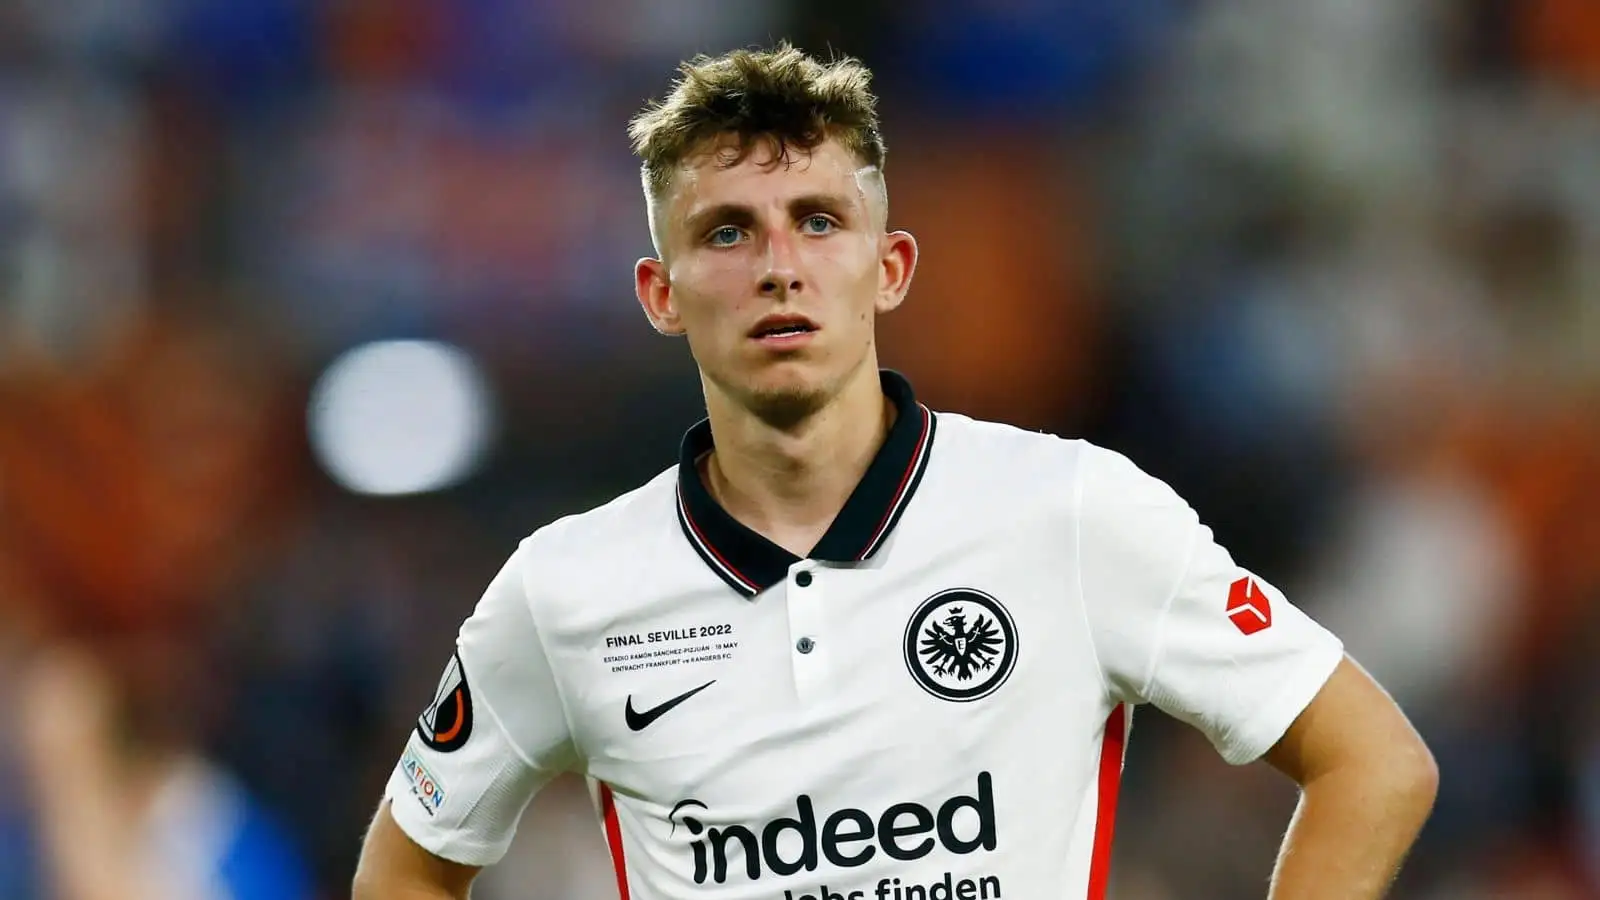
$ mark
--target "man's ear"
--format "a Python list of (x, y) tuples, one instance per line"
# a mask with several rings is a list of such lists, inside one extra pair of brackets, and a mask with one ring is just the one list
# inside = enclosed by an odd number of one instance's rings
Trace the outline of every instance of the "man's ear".
[(670, 280), (665, 264), (661, 260), (653, 258), (642, 258), (635, 265), (636, 296), (652, 326), (661, 334), (680, 337), (684, 332), (673, 298)]
[(918, 258), (918, 248), (915, 238), (907, 231), (895, 231), (885, 234), (883, 250), (880, 259), (878, 293), (874, 308), (881, 314), (892, 311), (902, 303), (911, 284)]

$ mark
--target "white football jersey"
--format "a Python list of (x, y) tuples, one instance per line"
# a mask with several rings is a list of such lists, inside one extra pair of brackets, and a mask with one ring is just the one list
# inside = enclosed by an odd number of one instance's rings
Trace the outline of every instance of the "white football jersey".
[(686, 434), (680, 465), (605, 506), (543, 527), (520, 543), (460, 630), (455, 656), (387, 786), (397, 822), (421, 846), (446, 859), (483, 866), (502, 858), (530, 796), (560, 772), (587, 776), (624, 897), (640, 900), (976, 900), (980, 898), (1100, 898), (1106, 886), (1118, 786), (1133, 707), (1147, 702), (1201, 730), (1228, 763), (1250, 762), (1272, 747), (1343, 659), (1342, 643), (1230, 557), (1179, 495), (1120, 455), (1093, 445), (927, 410), (900, 376), (885, 371), (882, 382), (899, 415), (884, 446), (810, 558), (798, 558), (735, 521), (705, 491), (694, 464), (713, 444), (705, 421)]

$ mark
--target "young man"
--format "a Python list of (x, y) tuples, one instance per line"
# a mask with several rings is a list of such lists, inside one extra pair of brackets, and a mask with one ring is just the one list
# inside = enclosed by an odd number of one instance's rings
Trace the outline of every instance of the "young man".
[(687, 432), (678, 466), (601, 508), (547, 525), (522, 542), (464, 624), (442, 685), (404, 750), (367, 841), (354, 892), (363, 900), (466, 897), (476, 871), (502, 857), (530, 795), (563, 771), (588, 777), (625, 899), (819, 900), (1103, 897), (1107, 880), (1114, 808), (1131, 707), (1148, 702), (1203, 731), (1230, 764), (1264, 758), (1304, 787), (1271, 887), (1273, 898), (1375, 898), (1385, 891), (1432, 805), (1437, 775), (1429, 752), (1387, 695), (1343, 655), (1341, 643), (1230, 558), (1179, 496), (1121, 456), (1099, 447), (927, 410), (900, 376), (879, 370), (873, 323), (904, 300), (918, 255), (912, 235), (887, 230), (884, 154), (866, 70), (851, 60), (823, 63), (787, 47), (692, 60), (668, 98), (632, 122), (658, 258), (637, 264), (636, 295), (657, 331), (685, 337), (700, 369), (709, 418)]

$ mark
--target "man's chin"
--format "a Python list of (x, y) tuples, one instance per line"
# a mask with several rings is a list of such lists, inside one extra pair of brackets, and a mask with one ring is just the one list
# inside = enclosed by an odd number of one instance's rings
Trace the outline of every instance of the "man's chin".
[(748, 407), (755, 416), (774, 428), (790, 428), (819, 411), (826, 404), (828, 397), (827, 392), (819, 385), (812, 384), (788, 383), (788, 384), (755, 386), (748, 396)]
[(714, 375), (706, 373), (709, 380), (717, 385), (725, 396), (771, 427), (787, 430), (823, 409), (838, 392), (842, 383), (839, 374), (816, 359), (795, 358), (786, 360), (766, 360), (760, 365), (738, 371), (725, 370)]

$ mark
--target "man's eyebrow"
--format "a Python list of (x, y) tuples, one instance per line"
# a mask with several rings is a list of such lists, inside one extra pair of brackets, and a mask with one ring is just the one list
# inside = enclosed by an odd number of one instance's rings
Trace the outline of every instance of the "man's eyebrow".
[(843, 213), (848, 212), (852, 206), (851, 200), (846, 196), (834, 193), (814, 193), (796, 197), (789, 202), (788, 207), (791, 217), (797, 219), (816, 212)]
[(684, 220), (687, 234), (698, 235), (715, 227), (730, 225), (747, 227), (753, 224), (755, 220), (754, 210), (743, 204), (724, 203), (710, 206), (692, 213)]

